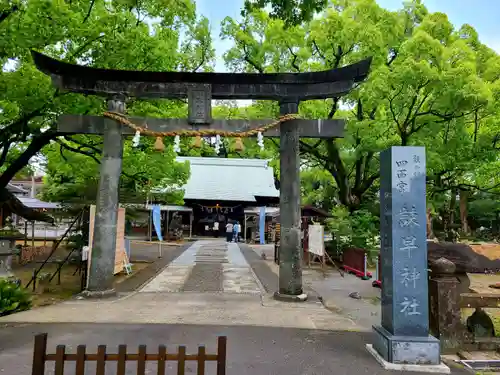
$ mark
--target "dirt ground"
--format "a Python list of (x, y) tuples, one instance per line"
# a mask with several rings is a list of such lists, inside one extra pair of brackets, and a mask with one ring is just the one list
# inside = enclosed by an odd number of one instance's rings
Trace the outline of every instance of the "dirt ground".
[[(62, 267), (61, 271), (60, 284), (58, 284), (58, 278), (56, 275), (50, 283), (37, 280), (35, 292), (32, 288), (32, 283), (27, 289), (32, 295), (33, 307), (48, 305), (70, 298), (81, 291), (80, 282), (81, 284), (81, 274), (78, 273), (76, 265), (71, 264), (67, 264)], [(31, 263), (24, 266), (20, 266), (16, 267), (12, 270), (16, 277), (20, 279), (23, 287), (29, 283), (32, 277), (33, 273), (40, 265)], [(117, 285), (148, 266), (148, 263), (135, 263), (132, 267), (132, 275), (127, 275), (123, 272), (114, 276), (114, 284)], [(39, 276), (46, 274), (54, 274), (58, 268), (58, 264), (46, 264), (40, 272)]]
[(479, 244), (469, 244), (470, 247), (477, 253), (483, 255), (492, 260), (500, 259), (500, 244), (494, 243), (481, 243)]

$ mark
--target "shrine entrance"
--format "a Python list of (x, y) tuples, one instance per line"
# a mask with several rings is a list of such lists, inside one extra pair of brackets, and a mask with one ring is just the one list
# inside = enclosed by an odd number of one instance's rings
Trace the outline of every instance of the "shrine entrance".
[[(279, 287), (275, 297), (290, 300), (302, 300), (306, 298), (302, 286), (302, 260), (300, 214), (300, 178), (299, 137), (310, 138), (322, 138), (343, 137), (344, 120), (298, 119), (300, 101), (339, 97), (350, 92), (354, 85), (366, 79), (371, 63), (370, 58), (342, 68), (319, 72), (258, 74), (248, 73), (202, 73), (129, 71), (93, 68), (64, 63), (33, 51), (34, 60), (38, 69), (51, 76), (54, 85), (60, 90), (78, 93), (104, 96), (108, 103), (108, 111), (102, 116), (74, 115), (62, 115), (58, 121), (58, 131), (62, 134), (103, 134), (103, 146), (91, 267), (89, 277), (88, 292), (101, 294), (111, 290), (115, 255), (118, 200), (118, 189), (122, 165), (123, 137), (139, 133), (157, 137), (158, 149), (162, 146), (161, 137), (172, 137), (187, 136), (191, 137), (212, 136), (235, 137), (280, 137), (280, 214), (281, 219)], [(237, 120), (213, 119), (211, 115), (211, 103), (213, 99), (228, 100), (273, 100), (279, 103), (281, 117), (277, 120)], [(188, 119), (167, 119), (126, 117), (125, 103), (130, 98), (142, 99), (161, 98), (167, 99), (188, 98)]]

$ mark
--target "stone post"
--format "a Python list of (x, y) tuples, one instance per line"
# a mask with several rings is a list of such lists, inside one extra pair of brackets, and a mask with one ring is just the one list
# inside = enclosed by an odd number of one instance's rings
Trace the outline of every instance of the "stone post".
[[(274, 298), (292, 301), (301, 301), (307, 298), (302, 289), (302, 262), (300, 216), (301, 211), (300, 204), (300, 168), (299, 145), (299, 123), (295, 120), (285, 122), (280, 125), (280, 223), (281, 234), (280, 238), (279, 261), (279, 289)], [(291, 103), (280, 103), (280, 115), (298, 113), (298, 102)]]
[(373, 347), (385, 361), (395, 364), (439, 365), (440, 361), (440, 345), (437, 339), (429, 335), (428, 289), (426, 230), (426, 170), (425, 149), (421, 147), (393, 147), (381, 153), (380, 160), (381, 254), (382, 296), (382, 309), (381, 326), (374, 326), (375, 338)]
[(430, 313), (429, 322), (431, 332), (440, 340), (442, 352), (444, 353), (455, 354), (461, 347), (466, 337), (466, 332), (464, 326), (461, 321), (461, 312), (459, 303), (460, 299), (460, 280), (455, 276), (456, 267), (454, 263), (444, 258), (440, 258), (431, 264), (432, 276), (429, 282), (429, 295)]
[[(96, 211), (89, 278), (87, 289), (89, 294), (98, 295), (113, 294), (113, 277), (115, 262), (116, 236), (117, 230), (117, 221), (119, 202), (119, 186), (122, 167), (123, 146), (122, 125), (113, 119), (106, 119), (103, 135), (103, 149), (101, 161), (99, 188), (97, 198)], [(108, 110), (121, 113), (125, 113), (125, 99), (116, 97), (108, 100)]]

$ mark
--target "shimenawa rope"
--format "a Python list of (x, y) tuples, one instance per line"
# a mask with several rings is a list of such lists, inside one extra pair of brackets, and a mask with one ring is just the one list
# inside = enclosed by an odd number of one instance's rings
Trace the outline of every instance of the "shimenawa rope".
[(180, 130), (161, 132), (153, 131), (145, 127), (138, 126), (128, 119), (128, 117), (120, 113), (107, 111), (109, 112), (104, 112), (103, 116), (110, 118), (119, 122), (144, 135), (159, 137), (188, 136), (186, 137), (205, 137), (218, 135), (224, 137), (248, 137), (257, 135), (259, 133), (264, 133), (284, 122), (297, 119), (299, 115), (293, 114), (289, 114), (282, 116), (277, 120), (264, 126), (246, 131), (239, 132), (218, 130), (214, 129), (192, 130)]

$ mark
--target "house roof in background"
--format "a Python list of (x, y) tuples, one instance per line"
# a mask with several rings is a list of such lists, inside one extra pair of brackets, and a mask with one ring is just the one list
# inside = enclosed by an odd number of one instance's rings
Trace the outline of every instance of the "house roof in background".
[(47, 202), (40, 201), (39, 199), (34, 198), (22, 197), (18, 197), (19, 201), (20, 201), (27, 207), (35, 209), (37, 208), (54, 209), (59, 208), (61, 207), (59, 203)]
[(279, 197), (279, 191), (275, 188), (274, 179), (273, 168), (268, 165), (270, 161), (261, 159), (239, 159), (199, 157), (176, 157), (177, 162), (190, 161), (190, 177), (187, 184), (182, 187), (185, 190), (184, 199), (198, 200), (256, 202), (256, 196), (261, 197)]
[(7, 186), (7, 191), (8, 191), (14, 194), (19, 193), (28, 193), (29, 191), (19, 186), (13, 185), (12, 183), (8, 183)]
[[(31, 184), (32, 182), (32, 181), (31, 177), (24, 178), (14, 177), (11, 181), (14, 183), (19, 184), (17, 183), (27, 184)], [(35, 183), (43, 183), (43, 176), (36, 176), (34, 177)]]

